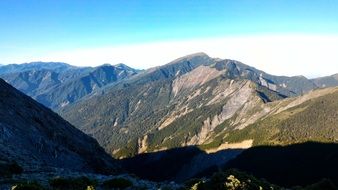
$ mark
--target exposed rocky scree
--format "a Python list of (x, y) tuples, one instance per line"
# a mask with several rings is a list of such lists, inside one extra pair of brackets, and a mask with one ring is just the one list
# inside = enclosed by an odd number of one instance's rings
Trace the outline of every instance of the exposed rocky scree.
[[(150, 179), (183, 181), (207, 171), (223, 167), (225, 163), (241, 154), (244, 149), (261, 145), (286, 145), (314, 140), (322, 142), (336, 143), (338, 138), (337, 122), (338, 88), (321, 88), (329, 86), (336, 86), (337, 75), (309, 80), (301, 76), (292, 77), (274, 76), (233, 60), (214, 59), (202, 53), (198, 53), (180, 58), (166, 65), (150, 69), (140, 73), (124, 65), (105, 65), (95, 68), (75, 68), (66, 64), (46, 63), (18, 66), (13, 65), (0, 71), (9, 81), (28, 94), (45, 104), (48, 98), (52, 108), (61, 108), (59, 113), (83, 131), (96, 138), (101, 146), (110, 154), (117, 158), (132, 157), (117, 162), (104, 152), (95, 140), (77, 129), (47, 108), (31, 99), (0, 80), (0, 167), (16, 163), (24, 168), (24, 174), (13, 177), (17, 179), (27, 179), (32, 175), (38, 180), (46, 180), (45, 176), (88, 176), (102, 180), (113, 176), (97, 175), (103, 173), (110, 174), (118, 171), (121, 163), (131, 172)], [(152, 188), (161, 184), (134, 179), (126, 176), (136, 183), (150, 184)]]
[[(149, 69), (141, 72), (122, 64), (114, 65), (104, 65), (94, 68), (88, 67), (80, 68), (61, 63), (34, 63), (19, 65), (6, 65), (0, 67), (0, 75), (16, 87), (45, 105), (57, 111), (66, 119), (83, 131), (97, 139), (107, 152), (118, 158), (127, 157), (142, 153), (163, 150), (178, 147), (193, 145), (200, 145), (207, 151), (229, 147), (228, 139), (234, 135), (231, 131), (241, 130), (256, 123), (261, 120), (269, 117), (280, 106), (270, 103), (289, 97), (297, 97), (318, 88), (338, 85), (336, 75), (310, 80), (302, 76), (289, 77), (272, 75), (234, 60), (224, 59), (214, 59), (203, 53), (197, 53), (177, 59), (165, 65)], [(254, 140), (250, 137), (241, 141)], [(293, 105), (286, 106), (291, 109)]]
[[(62, 108), (59, 113), (65, 118), (80, 129), (96, 138), (106, 151), (118, 158), (128, 157), (139, 153), (150, 152), (191, 145), (198, 145), (207, 150), (213, 150), (222, 147), (229, 147), (225, 138), (232, 135), (230, 131), (241, 130), (268, 116), (271, 111), (277, 109), (269, 103), (289, 97), (297, 97), (319, 87), (314, 82), (301, 76), (292, 77), (274, 76), (234, 60), (213, 59), (202, 52), (177, 59), (166, 65), (150, 69), (114, 85), (103, 88), (99, 93), (91, 94), (74, 104)], [(253, 140), (249, 138), (243, 140)]]

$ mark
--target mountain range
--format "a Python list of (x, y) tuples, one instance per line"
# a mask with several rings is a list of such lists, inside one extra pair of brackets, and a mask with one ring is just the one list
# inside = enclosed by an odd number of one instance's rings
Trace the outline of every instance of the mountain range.
[(50, 62), (52, 63), (36, 62), (32, 63), (20, 64), (13, 64), (2, 66), (0, 68), (0, 77), (23, 92), (46, 106), (55, 110), (64, 106), (75, 102), (86, 95), (91, 93), (97, 89), (112, 83), (114, 83), (136, 74), (140, 71), (122, 64), (112, 65), (107, 64), (96, 67), (77, 67), (62, 63)]
[[(94, 137), (107, 152), (117, 158), (128, 157), (147, 152), (151, 152), (186, 146), (197, 145), (207, 151), (212, 152), (233, 147), (246, 148), (259, 144), (286, 143), (286, 141), (261, 140), (257, 132), (265, 127), (255, 128), (256, 125), (263, 126), (276, 122), (277, 115), (288, 115), (283, 122), (287, 122), (297, 114), (286, 114), (292, 110), (308, 104), (307, 100), (314, 99), (335, 92), (335, 88), (323, 90), (319, 88), (338, 86), (337, 75), (313, 79), (308, 79), (303, 76), (288, 77), (271, 75), (255, 68), (234, 60), (213, 58), (203, 53), (196, 53), (175, 60), (165, 65), (142, 71), (134, 69), (122, 64), (118, 65), (103, 65), (95, 68), (87, 67), (76, 67), (61, 63), (34, 63), (19, 65), (8, 65), (0, 67), (1, 76), (8, 82), (36, 100), (58, 112), (61, 116), (84, 132)], [(277, 131), (276, 126), (267, 129), (271, 135), (276, 135)], [(305, 108), (299, 110), (300, 114), (306, 112)], [(247, 131), (254, 128), (256, 133)], [(310, 140), (314, 138), (306, 138), (302, 140)]]
[[(333, 163), (338, 159), (332, 151), (337, 149), (338, 133), (337, 125), (338, 121), (338, 74), (309, 80), (303, 76), (275, 76), (235, 60), (212, 58), (204, 53), (197, 53), (176, 59), (165, 65), (144, 70), (133, 69), (123, 64), (112, 65), (106, 64), (96, 67), (76, 67), (65, 63), (49, 62), (39, 62), (4, 65), (0, 65), (0, 90), (0, 169), (18, 170), (22, 168), (25, 173), (51, 172), (68, 173), (74, 172), (112, 174), (125, 171), (136, 174), (140, 177), (158, 181), (172, 180), (181, 182), (197, 176), (202, 176), (221, 169), (235, 167), (270, 180), (276, 184), (289, 186), (300, 184), (304, 185), (316, 182), (324, 177), (337, 180), (333, 172), (338, 166), (333, 164), (329, 173), (312, 178), (304, 172), (293, 172), (291, 168), (297, 166), (299, 156), (297, 152), (304, 151), (304, 155), (315, 158), (321, 155), (328, 157), (326, 164)], [(274, 167), (275, 162), (267, 162), (273, 170), (284, 172), (292, 179), (300, 177), (300, 182), (272, 174), (269, 168), (257, 169), (263, 166), (255, 158), (263, 155), (278, 160), (283, 168)], [(326, 172), (322, 168), (327, 166), (303, 157), (308, 160), (306, 167), (315, 166), (317, 171)], [(311, 153), (309, 146), (327, 151)], [(306, 144), (309, 141), (325, 144)], [(245, 163), (247, 159), (252, 160), (251, 165)], [(285, 160), (277, 158), (284, 155)], [(7, 173), (0, 171), (0, 176)]]
[[(249, 137), (233, 146), (226, 140), (232, 138), (232, 133), (236, 134), (244, 129), (248, 128), (269, 116), (284, 104), (292, 100), (286, 97), (298, 97), (319, 88), (313, 81), (301, 76), (292, 77), (274, 76), (234, 60), (223, 60), (211, 58), (205, 54), (199, 53), (177, 59), (170, 63), (160, 67), (150, 69), (120, 83), (103, 89), (101, 93), (90, 95), (84, 100), (63, 108), (59, 112), (63, 117), (88, 134), (93, 135), (108, 152), (118, 158), (127, 157), (146, 152), (150, 152), (185, 146), (198, 145), (210, 151), (218, 150), (223, 148), (235, 146), (248, 148), (258, 140)], [(331, 83), (326, 86), (335, 86)], [(295, 107), (292, 103), (289, 107)]]

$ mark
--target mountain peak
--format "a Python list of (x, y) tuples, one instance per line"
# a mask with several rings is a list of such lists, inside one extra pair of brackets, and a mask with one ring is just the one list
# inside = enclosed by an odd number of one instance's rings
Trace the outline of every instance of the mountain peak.
[[(19, 64), (12, 64), (15, 65), (20, 65), (30, 67), (34, 67), (49, 68), (53, 69), (54, 68), (65, 67), (70, 68), (75, 67), (71, 65), (63, 62), (49, 62), (37, 61), (33, 61), (35, 62), (31, 62)], [(12, 65), (11, 63), (10, 65)]]
[(307, 79), (304, 75), (298, 75), (294, 76), (294, 77), (298, 78)]
[(107, 66), (113, 66), (113, 65), (109, 63), (105, 63), (96, 67)]
[(121, 63), (116, 64), (114, 65), (109, 63), (105, 63), (105, 64), (100, 65), (95, 68), (110, 67), (114, 68), (113, 67), (118, 69), (130, 71), (137, 71), (137, 70), (133, 68), (128, 66), (128, 65)]
[(338, 79), (338, 73), (331, 76), (334, 77), (337, 81)]
[(210, 59), (210, 58), (207, 54), (202, 52), (197, 52), (199, 53), (195, 53), (184, 56), (174, 60), (167, 64), (170, 64), (168, 65), (173, 64), (177, 64), (175, 63), (180, 62), (184, 60), (190, 60), (195, 58), (199, 58)]
[(114, 66), (121, 69), (128, 70), (134, 70), (134, 69), (123, 63), (117, 63), (119, 64), (115, 64)]
[(189, 54), (183, 57), (191, 58), (189, 57), (201, 56), (205, 56), (209, 57), (206, 53), (202, 52), (199, 52), (195, 53)]
[(209, 65), (213, 63), (213, 59), (208, 56), (207, 54), (203, 53), (195, 53), (193, 54), (187, 55), (174, 60), (164, 65), (151, 68), (147, 70), (144, 74), (144, 75), (151, 74), (153, 78), (154, 77), (157, 78), (161, 76), (167, 78), (176, 77), (183, 74), (191, 71), (199, 66), (204, 65)]

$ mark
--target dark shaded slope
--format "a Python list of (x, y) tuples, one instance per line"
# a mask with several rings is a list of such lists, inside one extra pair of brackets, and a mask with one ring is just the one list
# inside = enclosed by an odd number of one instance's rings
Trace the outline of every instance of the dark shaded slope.
[(324, 178), (331, 179), (337, 186), (338, 182), (338, 177), (337, 173), (338, 169), (338, 144), (328, 143), (307, 142), (306, 143), (284, 146), (261, 146), (252, 148), (245, 151), (236, 158), (227, 163), (226, 168), (236, 168), (253, 174), (258, 177), (264, 178), (275, 184), (286, 186), (306, 185), (315, 183)]
[(112, 172), (117, 169), (117, 166), (112, 158), (108, 155), (103, 150), (94, 139), (86, 135), (71, 125), (53, 112), (12, 87), (0, 79), (0, 160), (5, 160), (16, 161), (26, 172), (51, 171), (60, 169), (73, 171), (106, 173)]
[(208, 154), (201, 150), (197, 147), (193, 146), (188, 147), (176, 148), (168, 150), (150, 153), (141, 154), (134, 157), (121, 160), (120, 162), (129, 173), (133, 173), (142, 178), (157, 181), (165, 181), (173, 180), (178, 182), (182, 182), (189, 179), (197, 176), (202, 173), (209, 175), (216, 171), (220, 170), (224, 165), (224, 164), (238, 155), (244, 150), (240, 149), (234, 149), (224, 150), (214, 153)]

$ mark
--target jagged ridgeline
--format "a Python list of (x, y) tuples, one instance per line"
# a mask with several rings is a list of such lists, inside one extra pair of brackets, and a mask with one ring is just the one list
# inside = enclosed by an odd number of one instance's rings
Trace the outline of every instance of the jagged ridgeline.
[(0, 77), (18, 89), (44, 105), (54, 110), (56, 110), (60, 108), (73, 103), (85, 96), (107, 85), (115, 83), (132, 76), (141, 71), (133, 69), (123, 64), (111, 65), (107, 64), (96, 67), (77, 67), (62, 63), (50, 62), (52, 63), (36, 62), (32, 63), (20, 64), (15, 64), (0, 66)]
[[(104, 65), (97, 67), (76, 67), (61, 63), (35, 63), (0, 66), (0, 75), (17, 88), (41, 103), (36, 102), (1, 80), (0, 88), (0, 176), (9, 176), (20, 172), (40, 174), (64, 175), (68, 176), (93, 173), (115, 173), (120, 167), (143, 178), (159, 181), (166, 180), (181, 182), (197, 176), (208, 176), (222, 168), (238, 168), (282, 186), (307, 185), (326, 178), (336, 183), (337, 179), (335, 174), (337, 158), (335, 152), (337, 148), (338, 98), (337, 75), (308, 80), (301, 76), (292, 77), (274, 76), (234, 60), (224, 60), (211, 58), (202, 52), (177, 59), (168, 64), (143, 71), (136, 70), (122, 64), (116, 65)], [(209, 181), (199, 182), (203, 188), (215, 184), (212, 177)], [(74, 127), (42, 104), (56, 111), (78, 128)], [(229, 175), (219, 174), (217, 178), (222, 185)], [(117, 162), (104, 152), (104, 148), (110, 154), (117, 158), (130, 157)], [(99, 144), (92, 138), (84, 134), (80, 130), (96, 138)], [(280, 178), (283, 171), (288, 177)], [(315, 171), (319, 175), (312, 175), (310, 171)], [(317, 143), (303, 143), (308, 141), (314, 141)], [(267, 161), (274, 157), (272, 162)]]
[[(215, 152), (219, 150), (230, 148), (247, 148), (257, 144), (272, 143), (286, 143), (286, 140), (274, 141), (270, 139), (278, 134), (282, 135), (282, 130), (277, 130), (278, 126), (269, 128), (259, 127), (262, 133), (254, 133), (250, 131), (262, 122), (266, 126), (274, 125), (272, 122), (275, 115), (284, 115), (283, 120), (288, 121), (298, 114), (305, 113), (310, 106), (298, 107), (308, 104), (306, 100), (327, 95), (327, 91), (316, 91), (320, 96), (301, 96), (322, 86), (334, 86), (334, 83), (325, 83), (325, 80), (310, 80), (302, 76), (290, 77), (274, 76), (234, 60), (224, 60), (211, 58), (202, 52), (177, 59), (166, 65), (150, 69), (131, 77), (103, 88), (96, 93), (87, 96), (74, 104), (63, 107), (59, 112), (62, 116), (83, 131), (95, 137), (104, 148), (115, 157), (127, 157), (146, 152), (151, 152), (192, 145), (196, 145), (208, 152)], [(316, 138), (312, 135), (311, 138), (303, 138), (303, 140)], [(335, 88), (328, 91), (336, 91)], [(326, 119), (325, 114), (322, 119)]]

